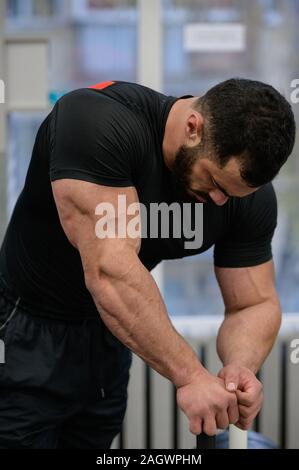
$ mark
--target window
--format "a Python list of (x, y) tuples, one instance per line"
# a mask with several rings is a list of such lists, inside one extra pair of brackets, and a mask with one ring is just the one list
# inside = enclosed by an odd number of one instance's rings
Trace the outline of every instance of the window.
[[(176, 96), (187, 94), (199, 96), (215, 84), (233, 76), (257, 79), (271, 84), (277, 88), (288, 98), (291, 92), (290, 83), (295, 78), (299, 78), (297, 72), (298, 26), (299, 12), (297, 2), (292, 1), (256, 0), (245, 2), (239, 0), (163, 0), (164, 52), (164, 92)], [(277, 274), (277, 285), (284, 311), (299, 311), (299, 217), (298, 202), (299, 195), (298, 182), (299, 170), (298, 143), (293, 154), (275, 182), (279, 205), (279, 226), (274, 237), (273, 248)], [(208, 313), (218, 313), (223, 311), (218, 288), (213, 272), (212, 251), (196, 257), (190, 257), (177, 261), (164, 262), (164, 287), (166, 303), (172, 315)], [(231, 23), (244, 24), (246, 31), (246, 48), (239, 52), (224, 52), (214, 51), (190, 52), (184, 48), (184, 29), (190, 23), (204, 23), (208, 24)], [(296, 120), (299, 116), (299, 105), (293, 105)]]

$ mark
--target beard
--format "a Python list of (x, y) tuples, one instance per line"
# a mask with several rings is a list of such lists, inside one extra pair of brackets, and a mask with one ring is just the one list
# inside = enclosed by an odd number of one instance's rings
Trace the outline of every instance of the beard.
[[(185, 202), (192, 202), (196, 201), (198, 202), (194, 195), (189, 193), (191, 186), (192, 169), (195, 163), (202, 157), (203, 153), (203, 148), (202, 143), (194, 147), (190, 147), (182, 145), (177, 152), (175, 158), (171, 171), (172, 171), (172, 179), (175, 190), (178, 195), (179, 199)], [(195, 190), (197, 191), (192, 191), (202, 197), (208, 200), (210, 199), (207, 193)]]

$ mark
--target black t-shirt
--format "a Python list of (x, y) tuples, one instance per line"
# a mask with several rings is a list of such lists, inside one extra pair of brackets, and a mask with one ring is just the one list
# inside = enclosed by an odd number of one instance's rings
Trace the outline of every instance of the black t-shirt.
[[(92, 316), (98, 313), (90, 295), (85, 286), (80, 254), (69, 242), (60, 223), (51, 188), (51, 181), (63, 178), (71, 178), (114, 187), (135, 186), (140, 200), (147, 208), (150, 203), (180, 202), (172, 176), (163, 159), (162, 144), (166, 122), (170, 110), (177, 98), (166, 96), (143, 86), (124, 82), (114, 82), (105, 86), (80, 89), (67, 94), (59, 100), (38, 131), (24, 188), (16, 204), (0, 253), (0, 271), (10, 287), (21, 299), (23, 306), (38, 314), (64, 318)], [(200, 253), (214, 246), (215, 265), (222, 267), (242, 267), (258, 265), (271, 259), (271, 241), (276, 224), (277, 214), (276, 198), (272, 185), (268, 184), (253, 194), (243, 198), (230, 198), (224, 206), (207, 203), (203, 205), (203, 243), (199, 249), (186, 249), (184, 234), (179, 238), (143, 238), (139, 258), (149, 271), (162, 260), (180, 258)]]

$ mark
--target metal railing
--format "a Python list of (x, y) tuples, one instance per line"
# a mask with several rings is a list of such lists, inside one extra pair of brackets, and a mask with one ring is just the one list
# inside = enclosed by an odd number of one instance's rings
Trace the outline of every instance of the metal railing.
[[(195, 437), (189, 432), (187, 419), (178, 408), (176, 402), (176, 391), (172, 384), (147, 366), (138, 357), (134, 356), (129, 389), (128, 410), (121, 435), (114, 442), (113, 448), (143, 448), (147, 449), (160, 448), (181, 448), (194, 447)], [(299, 426), (299, 412), (294, 404), (299, 392), (299, 365), (292, 365), (289, 357), (291, 340), (299, 337), (299, 314), (288, 314), (283, 316), (282, 327), (275, 347), (259, 373), (259, 378), (263, 382), (266, 400), (264, 408), (255, 421), (252, 429), (267, 435), (281, 448), (294, 447), (299, 449), (299, 442), (296, 442), (296, 430)], [(214, 373), (219, 370), (220, 364), (215, 348), (216, 335), (223, 318), (219, 316), (208, 316), (190, 317), (172, 317), (175, 328), (183, 335), (197, 352), (203, 364)], [(230, 441), (238, 430), (234, 427), (230, 428)]]

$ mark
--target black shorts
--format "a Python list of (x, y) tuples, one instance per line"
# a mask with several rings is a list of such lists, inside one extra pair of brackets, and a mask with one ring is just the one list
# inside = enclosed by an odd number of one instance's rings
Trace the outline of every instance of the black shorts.
[[(62, 321), (40, 317), (23, 310), (0, 278), (0, 449), (15, 448), (73, 448), (108, 449), (114, 438), (120, 431), (126, 408), (129, 371), (132, 359), (132, 352), (115, 338), (105, 326), (99, 317), (79, 320)], [(5, 357), (2, 356), (5, 347)]]

